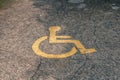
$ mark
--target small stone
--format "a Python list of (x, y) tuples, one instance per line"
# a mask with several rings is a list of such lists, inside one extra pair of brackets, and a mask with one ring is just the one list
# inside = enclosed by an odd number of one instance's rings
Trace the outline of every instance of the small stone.
[(120, 7), (116, 6), (112, 6), (112, 9), (117, 10), (120, 8)]
[(85, 1), (83, 0), (70, 0), (67, 2), (74, 3), (81, 3)]
[(82, 9), (86, 7), (86, 4), (82, 3), (84, 4), (81, 4), (77, 7), (80, 9)]
[(115, 6), (117, 4), (112, 4), (112, 6)]
[(90, 9), (86, 8), (83, 10), (86, 11)]

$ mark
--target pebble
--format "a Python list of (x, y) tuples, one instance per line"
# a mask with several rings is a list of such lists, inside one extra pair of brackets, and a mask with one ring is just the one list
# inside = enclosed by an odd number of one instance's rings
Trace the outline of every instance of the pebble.
[(81, 9), (85, 8), (86, 6), (87, 5), (83, 3), (79, 5), (78, 8)]
[(120, 8), (120, 7), (116, 6), (112, 6), (112, 9), (117, 10)]

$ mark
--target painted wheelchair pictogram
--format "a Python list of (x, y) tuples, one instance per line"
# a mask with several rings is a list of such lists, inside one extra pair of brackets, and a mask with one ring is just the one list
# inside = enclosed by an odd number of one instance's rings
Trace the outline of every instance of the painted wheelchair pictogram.
[[(62, 27), (56, 26), (52, 26), (49, 28), (50, 36), (44, 36), (38, 39), (33, 43), (32, 48), (35, 53), (40, 56), (47, 58), (64, 58), (69, 57), (75, 54), (77, 51), (78, 49), (81, 53), (82, 54), (88, 54), (96, 52), (96, 50), (94, 48), (86, 49), (82, 43), (78, 40), (74, 40), (70, 39), (73, 37), (69, 36), (56, 36), (56, 32), (62, 29), (60, 28)], [(72, 43), (76, 46), (72, 48), (69, 52), (58, 54), (54, 54), (48, 53), (50, 54), (43, 52), (43, 51), (39, 49), (39, 45), (44, 41), (47, 39), (49, 39), (49, 43), (54, 43), (52, 44), (59, 43)]]

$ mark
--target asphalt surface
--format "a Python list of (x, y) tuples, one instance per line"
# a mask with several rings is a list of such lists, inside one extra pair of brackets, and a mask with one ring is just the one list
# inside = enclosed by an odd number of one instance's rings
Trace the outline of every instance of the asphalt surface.
[[(84, 2), (84, 0), (80, 0), (83, 2), (76, 1), (75, 3), (71, 0), (65, 4), (61, 5), (62, 2), (54, 0), (26, 0), (17, 2), (9, 8), (4, 10), (0, 10), (0, 80), (120, 80), (120, 11), (119, 4), (115, 3), (107, 3), (103, 6), (99, 5), (91, 6), (94, 4), (89, 4)], [(61, 26), (62, 30), (56, 34), (59, 35), (68, 35), (73, 37), (73, 39), (79, 40), (83, 43), (86, 48), (96, 48), (97, 52), (90, 54), (82, 54), (78, 51), (75, 55), (64, 59), (49, 59), (39, 56), (34, 53), (32, 49), (32, 45), (34, 41), (43, 36), (49, 35), (48, 28), (51, 26)], [(66, 52), (70, 50), (75, 45), (71, 44), (49, 44), (47, 39), (40, 45), (40, 49), (47, 53), (52, 53), (56, 54)]]

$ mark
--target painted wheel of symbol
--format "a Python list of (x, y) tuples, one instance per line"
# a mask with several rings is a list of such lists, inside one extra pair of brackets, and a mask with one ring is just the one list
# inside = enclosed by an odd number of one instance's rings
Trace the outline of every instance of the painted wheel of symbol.
[(71, 51), (65, 53), (57, 54), (49, 54), (51, 53), (48, 54), (44, 52), (39, 49), (39, 45), (45, 40), (48, 39), (48, 36), (44, 36), (40, 38), (35, 41), (32, 46), (33, 51), (38, 55), (46, 58), (64, 58), (69, 57), (73, 55), (77, 52), (77, 50), (74, 46), (71, 50)]

